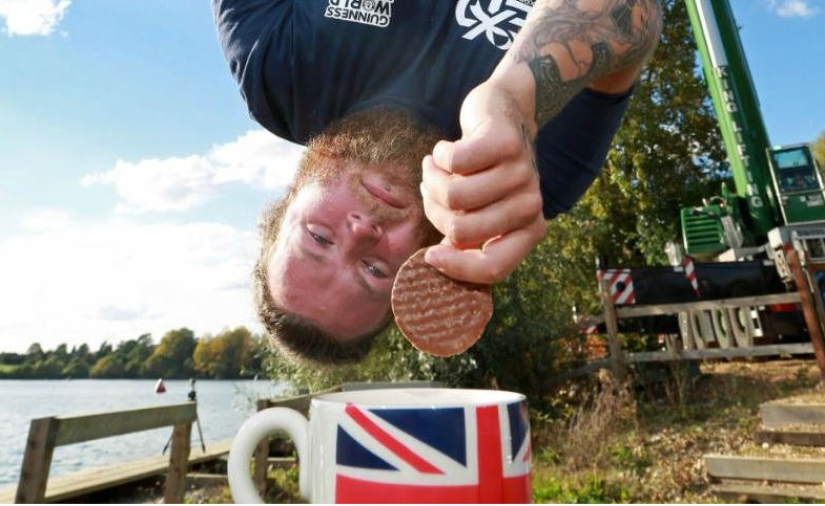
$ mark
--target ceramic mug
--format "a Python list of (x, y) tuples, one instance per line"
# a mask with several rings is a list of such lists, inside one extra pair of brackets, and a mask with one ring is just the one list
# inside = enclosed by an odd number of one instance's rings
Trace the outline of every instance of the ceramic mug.
[(229, 481), (233, 499), (239, 503), (262, 503), (251, 478), (250, 461), (256, 446), (267, 436), (283, 431), (292, 439), (298, 452), (300, 492), (305, 498), (314, 503), (526, 503), (532, 502), (529, 422), (525, 397), (521, 394), (503, 391), (437, 388), (408, 388), (352, 391), (319, 395), (311, 400), (308, 420), (296, 410), (275, 407), (258, 412), (245, 422), (232, 442), (228, 467)]

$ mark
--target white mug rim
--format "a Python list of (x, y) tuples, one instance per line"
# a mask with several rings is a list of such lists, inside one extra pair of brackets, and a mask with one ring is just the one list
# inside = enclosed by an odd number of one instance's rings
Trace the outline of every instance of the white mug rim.
[(353, 404), (363, 408), (408, 409), (435, 408), (478, 407), (508, 404), (525, 401), (525, 394), (503, 390), (428, 388), (383, 388), (356, 390), (321, 394), (311, 399), (311, 405), (319, 407), (325, 406)]

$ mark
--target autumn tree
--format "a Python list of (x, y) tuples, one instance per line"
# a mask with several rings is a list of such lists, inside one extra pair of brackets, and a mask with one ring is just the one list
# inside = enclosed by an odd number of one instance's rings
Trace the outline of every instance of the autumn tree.
[(167, 332), (146, 362), (146, 368), (147, 374), (157, 377), (182, 379), (192, 377), (195, 372), (194, 368), (193, 355), (197, 342), (193, 332), (187, 327)]
[(213, 337), (204, 337), (200, 339), (194, 351), (194, 367), (200, 373), (209, 377), (219, 379), (238, 378), (250, 367), (252, 358), (253, 337), (250, 331), (244, 327), (238, 327), (231, 330), (226, 330)]
[(121, 357), (115, 354), (109, 354), (98, 360), (89, 371), (89, 377), (96, 379), (112, 379), (123, 378), (125, 371), (125, 366)]
[(151, 334), (143, 334), (136, 339), (125, 341), (118, 346), (116, 353), (121, 356), (125, 366), (124, 376), (131, 378), (137, 378), (150, 376), (147, 372), (147, 362), (154, 352), (155, 347), (152, 339)]
[(72, 357), (64, 367), (61, 373), (61, 377), (76, 379), (82, 379), (90, 377), (90, 367), (87, 361), (77, 357)]
[(35, 342), (28, 347), (26, 354), (30, 359), (35, 360), (42, 358), (44, 354), (44, 351), (39, 343)]

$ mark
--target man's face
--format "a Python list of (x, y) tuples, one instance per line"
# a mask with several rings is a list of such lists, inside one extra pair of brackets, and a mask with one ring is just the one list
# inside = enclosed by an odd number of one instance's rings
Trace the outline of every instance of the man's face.
[(324, 178), (324, 182), (310, 182), (300, 189), (285, 212), (278, 237), (267, 259), (267, 276), (273, 300), (286, 310), (313, 321), (335, 338), (343, 342), (376, 329), (385, 319), (389, 311), (392, 283), (399, 268), (408, 257), (423, 245), (425, 224), (419, 195), (385, 168), (357, 166), (352, 162), (333, 177)]

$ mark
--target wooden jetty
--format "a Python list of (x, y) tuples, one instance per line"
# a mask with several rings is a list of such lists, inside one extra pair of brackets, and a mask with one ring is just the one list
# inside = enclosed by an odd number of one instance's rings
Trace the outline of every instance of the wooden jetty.
[[(168, 503), (182, 503), (184, 496), (188, 469), (192, 465), (219, 459), (229, 453), (230, 442), (210, 443), (209, 449), (191, 450), (192, 425), (197, 419), (197, 402), (123, 411), (116, 411), (65, 417), (49, 417), (32, 420), (17, 489), (0, 490), (0, 503), (39, 503), (65, 501), (109, 488), (165, 474), (164, 501)], [(48, 479), (54, 447), (164, 427), (173, 426), (170, 455), (147, 458)]]

